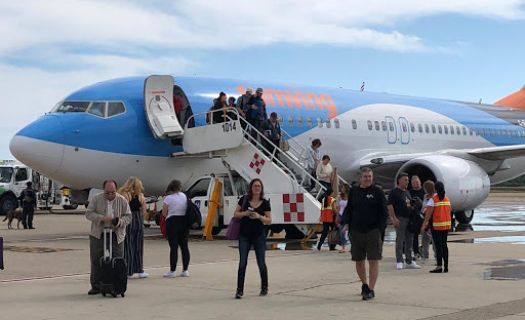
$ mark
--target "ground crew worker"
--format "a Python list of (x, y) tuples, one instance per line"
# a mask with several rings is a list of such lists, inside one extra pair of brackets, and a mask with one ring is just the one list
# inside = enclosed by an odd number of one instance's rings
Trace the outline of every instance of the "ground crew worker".
[(24, 229), (35, 229), (33, 225), (33, 219), (35, 208), (37, 205), (37, 199), (36, 194), (32, 187), (32, 182), (28, 181), (26, 184), (27, 187), (21, 193), (18, 199), (22, 202), (22, 207), (23, 211), (22, 222)]
[(422, 226), (423, 231), (428, 225), (431, 218), (432, 220), (431, 229), (432, 235), (436, 250), (437, 265), (435, 269), (431, 270), (430, 273), (448, 273), (448, 257), (449, 255), (447, 241), (448, 231), (452, 228), (451, 219), (451, 207), (449, 199), (446, 195), (444, 185), (441, 181), (435, 184), (436, 193), (427, 203), (427, 209), (425, 215), (425, 219)]

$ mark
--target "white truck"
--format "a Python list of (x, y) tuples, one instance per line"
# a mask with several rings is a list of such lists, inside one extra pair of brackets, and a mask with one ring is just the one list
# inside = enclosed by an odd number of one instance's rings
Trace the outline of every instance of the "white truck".
[(14, 160), (0, 160), (0, 214), (4, 214), (10, 210), (18, 207), (19, 203), (17, 199), (20, 195), (21, 191), (26, 188), (26, 183), (30, 181), (33, 183), (33, 188), (37, 193), (37, 205), (39, 209), (49, 210), (53, 204), (60, 203), (59, 189), (57, 184), (51, 180), (19, 162)]

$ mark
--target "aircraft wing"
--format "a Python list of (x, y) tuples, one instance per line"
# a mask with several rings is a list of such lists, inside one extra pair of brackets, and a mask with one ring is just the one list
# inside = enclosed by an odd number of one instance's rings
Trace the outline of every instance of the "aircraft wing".
[(467, 151), (467, 153), (476, 157), (487, 160), (504, 160), (510, 158), (525, 156), (525, 145), (523, 144), (521, 145), (517, 145), (497, 147), (492, 147), (473, 149)]
[(391, 165), (392, 166), (401, 165), (415, 158), (432, 155), (448, 155), (469, 160), (475, 160), (471, 157), (476, 157), (480, 159), (494, 161), (502, 161), (506, 159), (525, 156), (525, 144), (520, 145), (504, 146), (467, 149), (443, 150), (436, 152), (401, 154), (379, 154), (371, 155), (361, 159), (360, 163), (360, 167), (367, 166), (374, 168), (375, 167)]

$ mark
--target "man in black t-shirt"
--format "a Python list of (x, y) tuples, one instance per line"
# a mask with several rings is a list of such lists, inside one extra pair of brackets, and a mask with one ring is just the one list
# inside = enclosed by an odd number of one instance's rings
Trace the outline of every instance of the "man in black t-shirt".
[[(373, 173), (370, 168), (366, 167), (361, 169), (359, 185), (353, 186), (349, 192), (347, 205), (344, 211), (345, 230), (350, 230), (351, 238), (351, 250), (352, 260), (356, 262), (356, 270), (362, 283), (362, 289), (361, 294), (363, 300), (369, 300), (375, 297), (374, 288), (378, 277), (379, 269), (379, 261), (382, 257), (382, 234), (385, 230), (387, 217), (385, 196), (382, 190), (373, 184)], [(369, 283), (367, 279), (365, 261), (367, 258), (369, 265)]]
[[(404, 268), (411, 269), (418, 269), (421, 267), (412, 260), (412, 254), (413, 234), (408, 230), (408, 226), (413, 209), (412, 208), (412, 199), (408, 190), (407, 189), (409, 181), (408, 174), (401, 171), (397, 178), (397, 187), (391, 191), (388, 201), (388, 213), (396, 231), (396, 267), (399, 271)], [(403, 258), (403, 247), (405, 254), (405, 260)], [(406, 260), (406, 265), (403, 264)]]
[(35, 209), (37, 205), (37, 198), (35, 190), (32, 187), (32, 182), (30, 181), (26, 183), (27, 188), (22, 191), (18, 199), (21, 201), (23, 211), (22, 222), (24, 229), (35, 229), (33, 226), (33, 218)]
[(419, 237), (421, 225), (424, 217), (421, 216), (420, 213), (425, 193), (424, 189), (422, 187), (420, 179), (417, 175), (413, 175), (410, 180), (411, 189), (410, 190), (410, 194), (414, 202), (413, 223), (412, 222), (413, 227), (412, 231), (414, 232), (413, 239), (413, 249), (414, 257), (418, 257), (421, 258), (421, 254), (419, 250)]

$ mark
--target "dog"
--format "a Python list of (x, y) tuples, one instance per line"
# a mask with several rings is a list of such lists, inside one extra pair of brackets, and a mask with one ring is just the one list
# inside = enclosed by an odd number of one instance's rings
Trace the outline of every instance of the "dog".
[(16, 209), (12, 209), (6, 213), (6, 216), (3, 221), (9, 220), (8, 221), (8, 229), (12, 229), (12, 223), (13, 219), (17, 219), (18, 220), (17, 225), (17, 229), (20, 229), (20, 223), (22, 222), (23, 214), (22, 210)]

